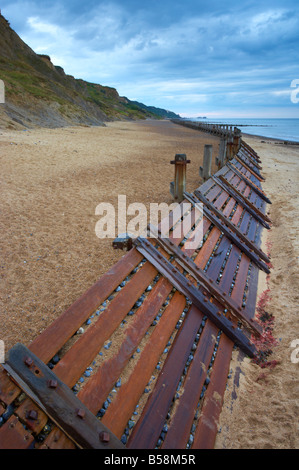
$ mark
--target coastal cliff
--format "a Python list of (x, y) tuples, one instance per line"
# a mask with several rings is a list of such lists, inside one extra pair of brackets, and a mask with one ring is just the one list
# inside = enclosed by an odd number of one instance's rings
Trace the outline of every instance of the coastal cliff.
[(50, 56), (36, 54), (17, 34), (10, 26), (9, 22), (0, 13), (0, 79), (5, 83), (5, 104), (0, 104), (0, 127), (13, 129), (41, 127), (59, 127), (73, 125), (105, 125), (105, 122), (122, 119), (171, 118), (180, 116), (162, 109), (151, 107), (132, 101), (125, 97), (120, 97), (116, 89), (85, 81), (66, 74), (62, 67), (53, 65)]

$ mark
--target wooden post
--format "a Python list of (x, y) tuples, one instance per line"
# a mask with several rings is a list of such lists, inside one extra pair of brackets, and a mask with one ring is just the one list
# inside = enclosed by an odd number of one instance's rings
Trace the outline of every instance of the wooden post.
[(227, 141), (227, 145), (226, 160), (227, 161), (231, 160), (233, 157), (233, 135), (230, 133), (229, 133)]
[(240, 148), (241, 144), (241, 131), (236, 127), (234, 128), (233, 145), (233, 150), (234, 154), (237, 154)]
[(218, 169), (221, 169), (224, 165), (226, 160), (227, 144), (227, 140), (226, 136), (222, 136), (224, 137), (221, 137), (219, 148), (219, 153), (217, 157), (216, 158), (216, 164), (218, 167)]
[(175, 154), (175, 160), (171, 161), (170, 163), (175, 165), (175, 175), (174, 182), (170, 182), (170, 192), (176, 201), (181, 202), (184, 198), (183, 194), (186, 190), (186, 165), (191, 162), (187, 158), (185, 154)]
[(204, 150), (204, 154), (203, 167), (200, 167), (199, 172), (200, 175), (203, 180), (204, 181), (205, 181), (211, 177), (212, 157), (212, 150), (213, 146), (211, 145), (205, 145)]

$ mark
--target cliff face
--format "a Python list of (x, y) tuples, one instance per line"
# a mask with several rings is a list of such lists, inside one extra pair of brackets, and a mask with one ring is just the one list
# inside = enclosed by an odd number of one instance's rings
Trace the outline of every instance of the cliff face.
[(160, 113), (153, 112), (153, 109), (139, 103), (132, 102), (126, 98), (120, 97), (116, 89), (85, 81), (66, 74), (62, 68), (53, 64), (49, 56), (36, 54), (11, 28), (7, 20), (0, 14), (0, 77), (5, 83), (5, 104), (0, 104), (0, 127), (17, 129), (26, 127), (30, 128), (38, 126), (45, 127), (57, 127), (71, 125), (102, 125), (109, 120), (124, 119), (136, 119), (171, 117), (165, 109)]

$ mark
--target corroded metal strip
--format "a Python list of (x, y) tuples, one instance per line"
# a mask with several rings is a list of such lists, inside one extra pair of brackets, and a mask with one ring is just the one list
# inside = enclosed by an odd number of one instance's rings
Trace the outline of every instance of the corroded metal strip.
[(239, 169), (235, 167), (235, 166), (228, 162), (226, 166), (236, 174), (252, 189), (257, 193), (259, 197), (260, 197), (266, 202), (269, 204), (272, 204), (269, 198), (265, 195), (261, 189), (256, 186), (252, 181), (239, 171)]
[[(247, 160), (259, 170), (262, 170), (262, 166), (250, 155), (249, 154), (245, 149), (240, 149), (240, 150), (237, 155), (242, 161), (244, 157), (245, 161), (246, 159)], [(247, 163), (246, 161), (244, 162)]]
[(243, 139), (241, 142), (241, 148), (245, 149), (253, 158), (257, 161), (261, 163), (261, 159), (260, 158), (253, 148), (246, 142)]
[(217, 301), (227, 309), (239, 320), (255, 335), (262, 335), (262, 328), (257, 322), (253, 320), (249, 322), (247, 318), (244, 315), (241, 307), (234, 301), (227, 296), (225, 292), (220, 289), (213, 280), (206, 275), (202, 269), (197, 266), (191, 258), (187, 255), (169, 239), (161, 237), (161, 233), (154, 227), (150, 225), (149, 228), (154, 235), (155, 239), (164, 250), (169, 254), (174, 257), (176, 262), (180, 265), (197, 281), (210, 293), (210, 295), (215, 297)]
[(238, 157), (235, 155), (234, 159), (238, 162), (247, 170), (251, 173), (260, 181), (264, 181), (266, 179), (258, 173), (251, 167), (247, 164), (239, 157)]
[(189, 199), (193, 204), (197, 204), (200, 202), (199, 199), (204, 202), (205, 205), (203, 209), (205, 216), (216, 226), (242, 251), (262, 270), (268, 274), (271, 272), (268, 267), (260, 258), (260, 257), (266, 261), (266, 262), (270, 262), (267, 256), (260, 250), (244, 235), (239, 231), (237, 227), (230, 222), (228, 218), (227, 218), (219, 211), (215, 207), (211, 210), (208, 208), (212, 205), (199, 192), (195, 191), (197, 198), (190, 194), (185, 193), (185, 197)]
[(79, 448), (92, 449), (124, 449), (123, 445), (88, 409), (62, 381), (36, 356), (27, 348), (23, 345), (18, 343), (10, 350), (8, 359), (4, 367), (18, 384), (25, 392), (63, 431)]
[(184, 275), (159, 252), (148, 240), (138, 237), (133, 243), (139, 252), (150, 261), (162, 275), (166, 277), (173, 286), (191, 300), (198, 309), (204, 314), (219, 328), (238, 346), (250, 357), (254, 357), (256, 353), (256, 348), (245, 335), (242, 331), (235, 327), (233, 323), (219, 311), (218, 307), (209, 301), (209, 299), (190, 282), (186, 279)]
[(212, 179), (223, 189), (240, 204), (262, 225), (266, 228), (270, 230), (270, 227), (266, 221), (271, 222), (270, 219), (261, 212), (249, 201), (235, 188), (221, 175), (219, 177), (215, 176), (212, 176)]

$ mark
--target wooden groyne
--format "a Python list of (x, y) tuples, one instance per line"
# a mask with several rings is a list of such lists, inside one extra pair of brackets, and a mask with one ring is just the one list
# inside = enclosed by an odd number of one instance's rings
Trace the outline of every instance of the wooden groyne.
[[(233, 156), (237, 154), (241, 148), (242, 134), (239, 128), (232, 126), (224, 124), (213, 124), (202, 122), (189, 121), (180, 119), (173, 119), (172, 122), (192, 129), (207, 133), (220, 138), (220, 143), (219, 154), (217, 158), (216, 163), (219, 169), (228, 161), (233, 158)], [(244, 147), (247, 147), (246, 143), (243, 141)], [(249, 150), (255, 154), (252, 148)]]
[[(231, 158), (225, 157), (220, 168), (191, 194), (184, 191), (178, 210), (172, 211), (166, 221), (170, 237), (163, 237), (164, 220), (147, 239), (136, 239), (118, 246), (129, 249), (120, 260), (27, 347), (18, 343), (8, 353), (7, 361), (0, 367), (0, 449), (84, 449), (88, 448), (111, 449), (210, 449), (214, 447), (233, 349), (238, 347), (241, 354), (257, 360), (260, 355), (256, 345), (263, 333), (262, 325), (255, 316), (258, 276), (259, 270), (269, 273), (269, 259), (261, 249), (261, 233), (271, 222), (266, 215), (266, 205), (270, 202), (262, 189), (261, 161), (254, 151), (241, 139), (237, 152)], [(191, 230), (185, 234), (186, 221)], [(203, 235), (195, 244), (198, 232)]]

